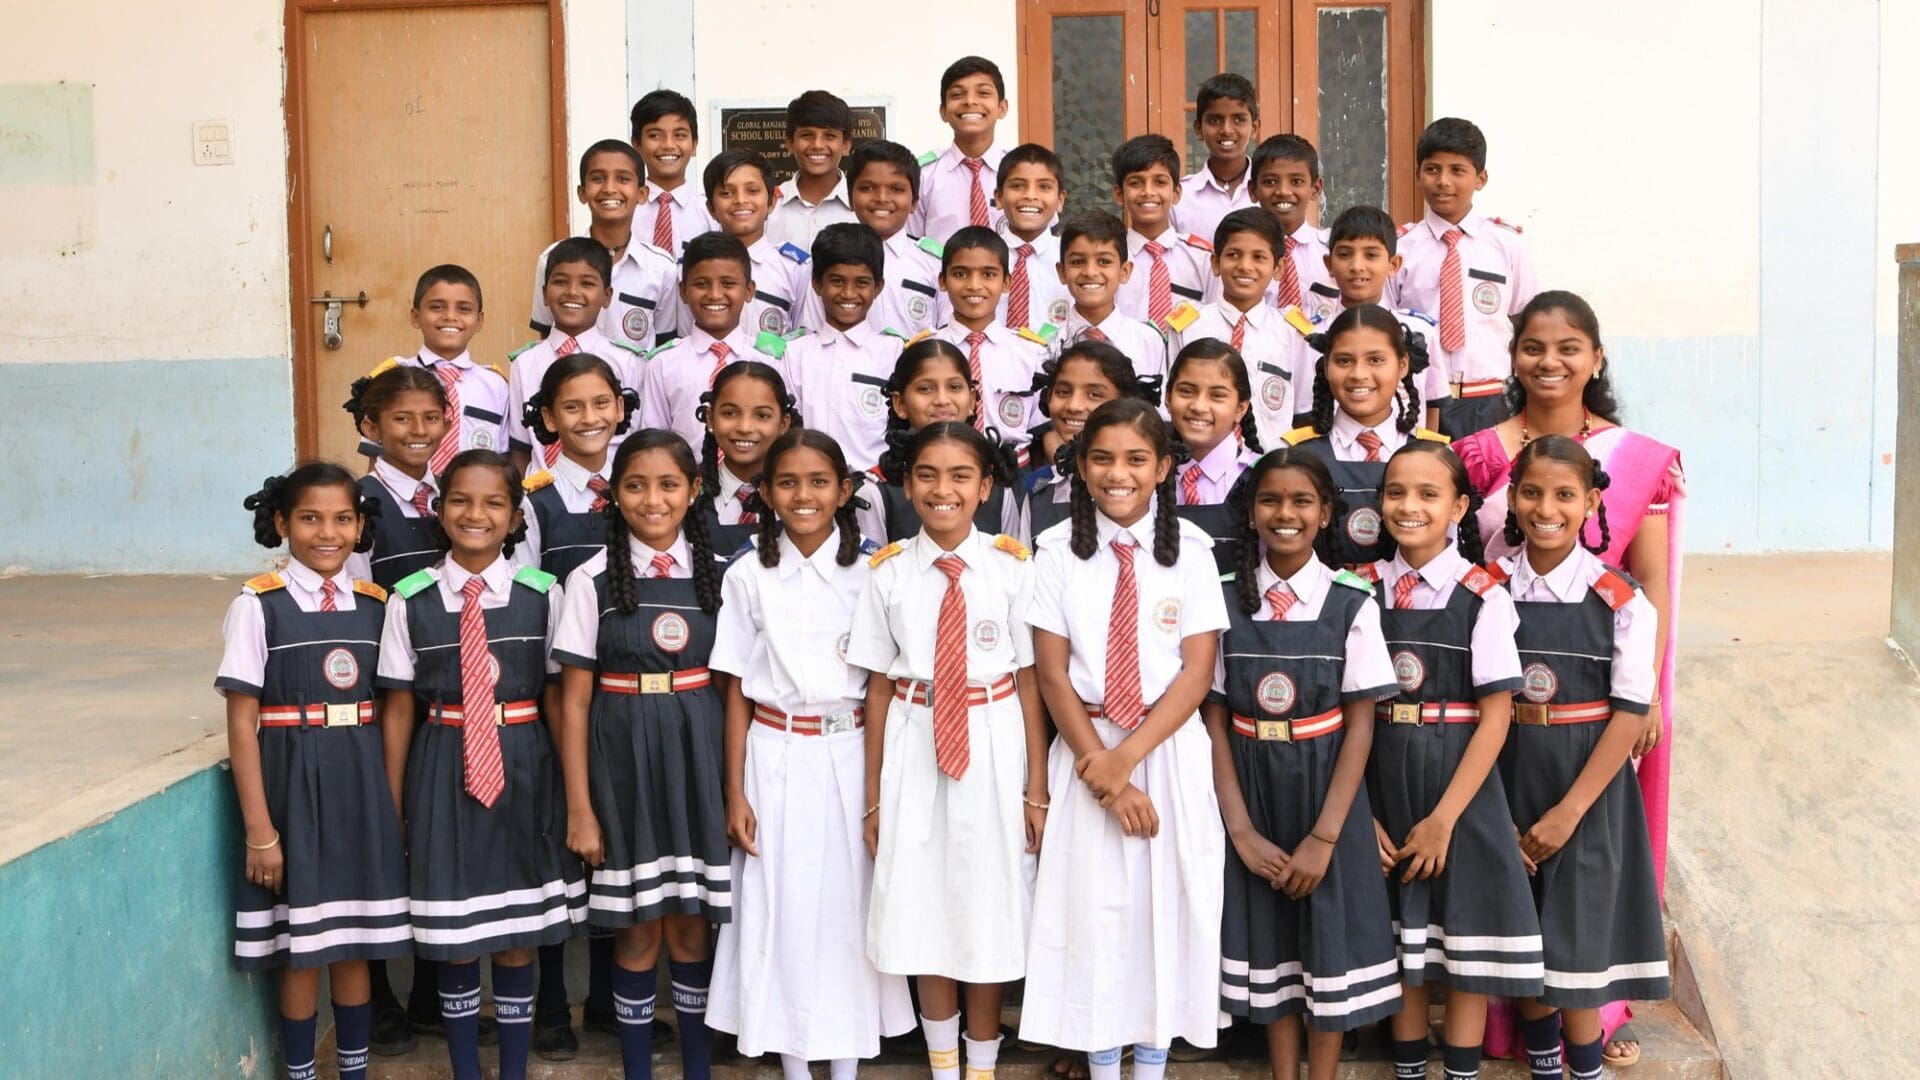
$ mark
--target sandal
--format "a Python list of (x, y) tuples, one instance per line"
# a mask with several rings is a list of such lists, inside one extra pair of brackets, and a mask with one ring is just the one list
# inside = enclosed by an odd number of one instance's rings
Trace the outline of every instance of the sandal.
[[(1626, 1068), (1637, 1064), (1641, 1057), (1641, 1045), (1630, 1023), (1618, 1027), (1603, 1049), (1603, 1064), (1615, 1068)], [(1632, 1049), (1616, 1055), (1612, 1051), (1615, 1046), (1628, 1046)]]

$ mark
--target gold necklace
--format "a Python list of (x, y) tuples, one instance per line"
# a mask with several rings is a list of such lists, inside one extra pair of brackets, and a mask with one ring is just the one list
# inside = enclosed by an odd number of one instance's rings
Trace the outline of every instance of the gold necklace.
[[(1581, 426), (1575, 438), (1577, 442), (1584, 442), (1592, 432), (1592, 414), (1583, 407), (1583, 417)], [(1520, 423), (1520, 440), (1523, 447), (1532, 441), (1533, 437), (1530, 431), (1525, 411), (1519, 415)]]

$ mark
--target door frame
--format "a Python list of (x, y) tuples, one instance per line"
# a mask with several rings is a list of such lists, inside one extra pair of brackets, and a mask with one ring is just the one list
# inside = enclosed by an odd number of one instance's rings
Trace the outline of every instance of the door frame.
[(315, 455), (321, 394), (315, 352), (319, 345), (308, 298), (313, 294), (308, 267), (313, 248), (308, 186), (303, 183), (307, 140), (305, 90), (305, 20), (310, 13), (489, 6), (541, 6), (547, 10), (553, 236), (564, 236), (568, 227), (568, 180), (571, 174), (567, 143), (566, 80), (563, 0), (285, 0), (283, 48), (286, 67), (284, 110), (287, 135), (289, 279), (293, 393), (296, 457), (304, 459)]

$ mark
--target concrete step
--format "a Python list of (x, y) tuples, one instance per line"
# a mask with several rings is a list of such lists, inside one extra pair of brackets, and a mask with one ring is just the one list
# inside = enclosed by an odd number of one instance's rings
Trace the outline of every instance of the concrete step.
[[(1630, 1071), (1632, 1080), (1722, 1080), (1721, 1055), (1670, 1002), (1636, 1007), (1635, 1029), (1642, 1039), (1643, 1057)], [(571, 1062), (557, 1063), (530, 1060), (528, 1080), (622, 1080), (623, 1074), (617, 1039), (597, 1032), (580, 1031), (580, 1054)], [(424, 1037), (414, 1052), (397, 1058), (372, 1058), (368, 1080), (444, 1080), (451, 1076), (443, 1041)], [(1271, 1074), (1262, 1050), (1225, 1060), (1169, 1064), (1170, 1080), (1270, 1080)], [(1392, 1075), (1387, 1045), (1374, 1030), (1363, 1033), (1360, 1059), (1341, 1064), (1340, 1080), (1376, 1080)], [(929, 1074), (924, 1056), (884, 1054), (875, 1060), (862, 1062), (859, 1073), (864, 1080), (921, 1080)], [(1008, 1040), (996, 1074), (1003, 1080), (1047, 1080), (1052, 1054), (1021, 1052)], [(752, 1060), (736, 1058), (714, 1066), (715, 1080), (781, 1080), (782, 1073), (776, 1058)], [(1488, 1061), (1480, 1074), (1487, 1080), (1526, 1080), (1525, 1065), (1508, 1061)], [(655, 1056), (653, 1074), (656, 1080), (683, 1080), (678, 1053), (671, 1047)], [(482, 1061), (491, 1077), (495, 1051), (482, 1049)], [(824, 1062), (813, 1067), (816, 1080), (827, 1077)], [(1435, 1060), (1429, 1075), (1443, 1075)], [(1609, 1070), (1608, 1075), (1629, 1075)]]

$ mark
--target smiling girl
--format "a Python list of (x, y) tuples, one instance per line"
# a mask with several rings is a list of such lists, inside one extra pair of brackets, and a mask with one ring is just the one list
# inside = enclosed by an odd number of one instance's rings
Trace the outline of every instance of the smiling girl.
[(1216, 563), (1224, 574), (1237, 566), (1240, 529), (1225, 502), (1234, 484), (1259, 457), (1262, 447), (1251, 409), (1251, 387), (1244, 360), (1234, 346), (1215, 338), (1197, 338), (1181, 349), (1170, 370), (1166, 404), (1175, 430), (1192, 458), (1175, 470), (1180, 516), (1199, 526), (1213, 538)]
[(349, 555), (348, 572), (386, 587), (441, 558), (440, 531), (431, 506), (439, 491), (429, 463), (448, 426), (446, 391), (432, 371), (410, 365), (393, 364), (375, 375), (355, 382), (348, 406), (364, 438), (379, 446), (379, 453), (358, 487), (367, 501), (380, 507), (368, 520), (366, 550)]
[[(889, 541), (907, 539), (920, 529), (917, 505), (906, 488), (908, 446), (917, 432), (938, 422), (972, 423), (976, 420), (980, 401), (977, 388), (970, 378), (966, 356), (955, 345), (937, 338), (923, 338), (903, 350), (886, 388), (890, 404), (885, 439), (887, 447), (875, 469), (882, 481), (876, 494), (885, 536)], [(1018, 529), (1020, 504), (1015, 495), (1018, 473), (1013, 450), (996, 439), (988, 444), (991, 485), (975, 509), (974, 524), (983, 531), (1010, 535)]]
[(523, 482), (528, 506), (526, 539), (519, 547), (521, 560), (563, 581), (607, 543), (603, 515), (609, 500), (608, 460), (626, 430), (638, 396), (622, 388), (611, 365), (591, 354), (576, 353), (556, 361), (544, 374), (539, 392), (528, 402), (526, 421), (530, 432), (543, 446), (557, 442), (562, 450), (549, 469), (530, 473)]
[(702, 396), (699, 417), (707, 429), (701, 453), (701, 482), (696, 504), (716, 553), (724, 559), (739, 551), (758, 527), (765, 503), (756, 498), (767, 449), (777, 437), (801, 422), (794, 398), (779, 371), (760, 361), (744, 360), (729, 364), (716, 376), (713, 387)]
[(1050, 422), (1034, 434), (1034, 464), (1041, 466), (1029, 478), (1029, 493), (1021, 507), (1020, 537), (1030, 542), (1069, 515), (1075, 452), (1060, 453), (1080, 435), (1093, 411), (1105, 402), (1128, 398), (1158, 403), (1159, 379), (1140, 380), (1128, 358), (1110, 343), (1090, 340), (1073, 344), (1043, 365), (1031, 391), (1039, 396), (1039, 410)]

